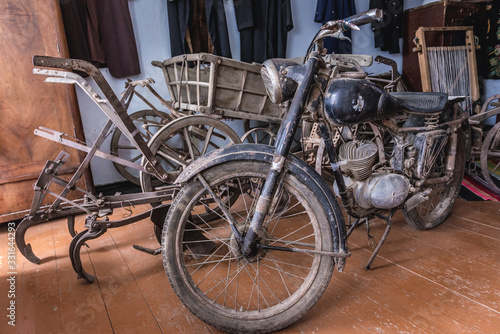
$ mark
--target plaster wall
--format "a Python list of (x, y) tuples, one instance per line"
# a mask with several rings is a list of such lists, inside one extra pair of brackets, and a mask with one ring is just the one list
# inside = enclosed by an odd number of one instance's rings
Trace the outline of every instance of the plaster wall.
[[(161, 71), (151, 65), (151, 60), (164, 60), (171, 56), (166, 0), (129, 0), (130, 9), (138, 50), (142, 74), (130, 78), (134, 80), (153, 78), (156, 83), (154, 87), (160, 94), (168, 99), (168, 93)], [(287, 57), (303, 57), (308, 44), (321, 25), (313, 21), (316, 7), (316, 1), (308, 0), (292, 0), (292, 11), (294, 23), (294, 27), (288, 36)], [(78, 98), (87, 144), (92, 143), (106, 122), (106, 117), (90, 99), (81, 90), (77, 89)], [(381, 55), (394, 59), (398, 64), (398, 70), (402, 72), (402, 54), (391, 54), (375, 49), (371, 27), (367, 25), (362, 27), (360, 31), (353, 31), (353, 53), (358, 54)], [(125, 180), (114, 168), (111, 162), (98, 158), (92, 160), (91, 166), (95, 185), (101, 185)], [(236, 27), (233, 0), (224, 0), (233, 59), (240, 59), (239, 40), (239, 33)], [(124, 90), (125, 79), (116, 79), (110, 75), (108, 69), (104, 67), (101, 71), (117, 95)], [(500, 82), (493, 80), (488, 80), (486, 90), (488, 96), (500, 91)], [(129, 113), (148, 108), (140, 99), (134, 99), (129, 109)], [(371, 73), (381, 73), (388, 70), (387, 66), (374, 63), (367, 71)], [(369, 1), (363, 0), (356, 0), (357, 13), (368, 10)], [(423, 4), (423, 0), (405, 0), (405, 9), (412, 8)], [(141, 90), (149, 101), (151, 101), (161, 110), (161, 106), (153, 96), (146, 90)], [(240, 122), (236, 121), (233, 126), (239, 133), (243, 131)], [(103, 145), (103, 150), (109, 150), (109, 137)]]

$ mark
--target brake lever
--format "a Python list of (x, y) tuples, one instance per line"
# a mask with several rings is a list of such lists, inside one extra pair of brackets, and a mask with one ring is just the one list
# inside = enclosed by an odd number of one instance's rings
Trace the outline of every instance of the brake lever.
[(350, 38), (346, 37), (343, 32), (346, 30), (346, 26), (352, 30), (361, 30), (358, 26), (350, 22), (343, 20), (333, 20), (335, 21), (330, 21), (323, 25), (320, 32), (316, 37), (314, 41), (315, 42), (321, 39), (328, 37), (333, 37), (342, 40), (347, 40), (351, 42)]
[(347, 30), (343, 27), (346, 26), (353, 30), (360, 30), (360, 28), (356, 25), (351, 22), (344, 20), (332, 20), (334, 21), (329, 21), (322, 26), (320, 30), (333, 30), (333, 28), (341, 28), (341, 30)]

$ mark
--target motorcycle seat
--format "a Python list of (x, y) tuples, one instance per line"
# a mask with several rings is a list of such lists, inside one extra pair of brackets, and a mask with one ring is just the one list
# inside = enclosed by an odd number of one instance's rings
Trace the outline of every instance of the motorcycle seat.
[(427, 114), (430, 113), (432, 114), (440, 112), (443, 110), (448, 102), (448, 96), (446, 93), (434, 92), (393, 92), (389, 94), (396, 99), (400, 104), (401, 108), (408, 112), (413, 113), (423, 113)]

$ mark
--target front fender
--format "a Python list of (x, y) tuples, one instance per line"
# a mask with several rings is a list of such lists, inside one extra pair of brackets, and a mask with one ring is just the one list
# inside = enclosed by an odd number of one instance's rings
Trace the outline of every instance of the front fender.
[[(285, 168), (300, 179), (312, 189), (324, 207), (328, 217), (332, 232), (335, 252), (348, 253), (346, 241), (346, 231), (344, 219), (338, 203), (331, 189), (322, 177), (310, 166), (302, 160), (293, 155), (289, 155), (285, 164)], [(226, 147), (219, 150), (213, 151), (199, 158), (185, 169), (179, 176), (174, 184), (181, 184), (186, 182), (193, 178), (198, 174), (211, 167), (222, 164), (226, 162), (240, 160), (256, 160), (270, 165), (273, 158), (274, 148), (270, 146), (258, 144), (239, 144)], [(335, 261), (338, 266), (339, 271), (343, 270), (345, 262), (345, 258), (336, 258)]]

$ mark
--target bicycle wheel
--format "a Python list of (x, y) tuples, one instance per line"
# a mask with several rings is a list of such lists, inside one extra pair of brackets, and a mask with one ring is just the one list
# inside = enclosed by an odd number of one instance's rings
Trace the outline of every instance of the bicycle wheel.
[[(142, 135), (146, 142), (150, 140), (153, 135), (164, 125), (163, 120), (170, 120), (170, 116), (166, 113), (160, 112), (160, 116), (153, 110), (141, 110), (130, 115), (130, 117)], [(110, 152), (111, 154), (128, 160), (132, 162), (136, 162), (141, 163), (142, 155), (123, 134), (120, 129), (116, 128), (113, 133), (110, 144)], [(139, 174), (138, 170), (113, 162), (113, 165), (122, 176), (129, 181), (137, 185), (140, 185)]]
[[(431, 193), (428, 195), (429, 199), (411, 210), (407, 211), (403, 208), (403, 214), (407, 223), (412, 226), (418, 229), (424, 230), (433, 228), (439, 225), (446, 219), (454, 204), (458, 196), (460, 189), (464, 173), (466, 156), (465, 147), (465, 140), (459, 131), (458, 136), (455, 160), (455, 168), (453, 176), (449, 182), (428, 186), (424, 189), (431, 189)], [(446, 168), (443, 154), (440, 164), (437, 160), (432, 173), (434, 177), (444, 176)]]
[[(247, 258), (241, 254), (230, 225), (200, 182), (193, 179), (187, 183), (175, 198), (167, 216), (162, 237), (163, 263), (170, 282), (178, 297), (191, 312), (205, 322), (224, 331), (233, 332), (270, 332), (286, 327), (304, 315), (319, 299), (329, 283), (334, 268), (333, 257), (293, 252), (260, 249), (252, 258)], [(288, 172), (275, 204), (266, 218), (260, 244), (312, 250), (332, 251), (333, 247), (331, 230), (324, 208), (306, 182)], [(235, 161), (213, 167), (202, 173), (205, 179), (224, 204), (227, 197), (237, 193), (238, 199), (226, 207), (240, 232), (244, 234), (254, 211), (256, 202), (271, 166), (258, 161)], [(207, 209), (217, 214), (219, 219), (208, 222), (202, 219), (198, 212), (204, 214)]]

